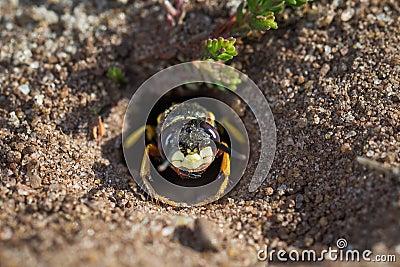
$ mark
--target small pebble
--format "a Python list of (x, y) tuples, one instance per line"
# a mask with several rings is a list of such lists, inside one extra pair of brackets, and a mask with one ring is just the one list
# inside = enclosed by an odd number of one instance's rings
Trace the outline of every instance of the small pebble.
[(19, 91), (25, 95), (28, 95), (30, 93), (30, 89), (28, 85), (24, 84), (22, 86), (21, 84), (18, 88)]
[(380, 85), (382, 82), (382, 80), (378, 79), (377, 78), (374, 82), (374, 85)]
[(171, 226), (168, 226), (163, 228), (161, 233), (164, 237), (172, 235), (175, 229), (175, 228)]
[(298, 84), (303, 84), (305, 81), (305, 79), (303, 75), (299, 75), (301, 76), (298, 76), (297, 80)]
[(327, 75), (330, 70), (330, 65), (326, 63), (322, 66), (322, 67), (320, 71), (320, 75), (323, 77)]
[(32, 69), (38, 69), (39, 67), (39, 62), (37, 61), (35, 61), (31, 63), (30, 66)]
[(42, 106), (43, 105), (44, 95), (38, 94), (40, 95), (35, 95), (34, 98), (36, 102), (36, 103), (38, 106)]
[(186, 225), (190, 224), (194, 222), (194, 219), (192, 217), (182, 216), (174, 216), (173, 218), (174, 224), (178, 226), (182, 225)]
[(329, 10), (326, 15), (326, 16), (322, 18), (318, 21), (319, 25), (319, 26), (324, 27), (325, 27), (329, 26), (332, 22), (335, 16), (335, 12), (334, 12), (331, 10)]
[(95, 233), (95, 231), (91, 228), (90, 227), (87, 231), (87, 232), (89, 236), (93, 236)]
[(7, 227), (1, 232), (0, 233), (0, 240), (8, 240), (12, 238), (13, 234), (12, 230), (8, 227)]
[(21, 160), (22, 155), (21, 154), (19, 151), (9, 151), (7, 154), (7, 161), (10, 163), (19, 163)]
[(41, 6), (33, 9), (32, 18), (37, 21), (44, 21), (48, 24), (55, 24), (59, 21), (57, 13), (54, 12), (54, 11), (46, 9), (46, 7), (42, 6)]
[(329, 223), (327, 218), (325, 217), (321, 217), (319, 221), (320, 225), (324, 227), (328, 225)]
[(297, 126), (300, 128), (304, 128), (308, 125), (307, 118), (300, 118), (298, 121)]
[(316, 125), (320, 123), (320, 119), (318, 115), (314, 115), (313, 119), (313, 123)]
[(22, 184), (21, 184), (19, 185), (18, 186), (18, 194), (20, 195), (27, 196), (32, 194), (35, 193), (35, 190), (33, 190), (27, 186)]
[(42, 180), (41, 179), (39, 175), (35, 174), (34, 174), (30, 176), (30, 183), (32, 188), (36, 189), (40, 187), (41, 185)]
[(301, 194), (298, 194), (296, 197), (296, 203), (303, 202), (304, 198), (305, 197)]
[(13, 23), (9, 22), (8, 22), (4, 25), (6, 25), (6, 29), (9, 31), (13, 30), (14, 26)]
[(265, 193), (269, 196), (271, 196), (274, 192), (273, 188), (272, 187), (268, 187), (265, 189)]
[(310, 247), (314, 242), (314, 239), (311, 237), (305, 237), (304, 242), (304, 243), (306, 247)]
[(341, 149), (340, 149), (342, 153), (345, 153), (351, 150), (351, 147), (349, 143), (344, 143), (341, 147)]
[(284, 215), (282, 214), (277, 214), (276, 216), (276, 220), (279, 222), (283, 222), (284, 220)]
[(341, 20), (344, 22), (346, 22), (350, 20), (354, 15), (355, 14), (355, 10), (352, 8), (350, 7), (348, 8), (342, 12), (341, 16)]
[(286, 190), (287, 186), (284, 184), (280, 185), (277, 189), (278, 193), (281, 195), (283, 195), (285, 190)]
[(13, 111), (9, 113), (9, 122), (15, 127), (19, 127), (20, 123), (20, 122), (15, 112)]

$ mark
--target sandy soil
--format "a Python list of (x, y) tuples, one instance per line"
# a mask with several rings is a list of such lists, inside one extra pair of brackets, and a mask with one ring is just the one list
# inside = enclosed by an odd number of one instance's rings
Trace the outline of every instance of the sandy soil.
[[(162, 68), (198, 57), (197, 43), (204, 39), (229, 16), (230, 8), (225, 1), (193, 1), (188, 5), (184, 23), (172, 29), (165, 23), (165, 12), (156, 1), (77, 1), (69, 0), (33, 1), (0, 1), (0, 266), (264, 266), (265, 262), (257, 261), (257, 251), (267, 245), (271, 249), (299, 250), (312, 248), (318, 250), (336, 245), (337, 238), (346, 238), (349, 248), (370, 249), (375, 254), (394, 254), (400, 262), (400, 178), (392, 174), (374, 170), (355, 161), (357, 156), (385, 163), (388, 168), (398, 168), (400, 164), (400, 8), (397, 0), (317, 1), (299, 10), (288, 9), (278, 19), (280, 28), (260, 36), (245, 37), (238, 46), (239, 56), (228, 63), (246, 73), (260, 88), (268, 100), (275, 117), (278, 139), (276, 158), (266, 180), (256, 192), (248, 193), (246, 184), (259, 154), (256, 131), (249, 130), (253, 144), (252, 161), (241, 183), (225, 197), (204, 207), (176, 209), (153, 201), (137, 187), (126, 168), (121, 150), (121, 132), (123, 116), (129, 98), (142, 82)], [(120, 67), (126, 74), (129, 82), (120, 86), (107, 78), (107, 70), (113, 66)], [(91, 135), (100, 114), (104, 119), (106, 134), (100, 146)], [(339, 262), (324, 261), (324, 265), (341, 266)], [(399, 266), (394, 263), (384, 266)]]

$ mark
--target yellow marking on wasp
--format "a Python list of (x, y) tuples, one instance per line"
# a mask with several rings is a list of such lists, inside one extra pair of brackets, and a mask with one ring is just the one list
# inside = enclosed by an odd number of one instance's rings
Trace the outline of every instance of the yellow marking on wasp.
[(228, 153), (225, 152), (224, 151), (222, 160), (221, 165), (221, 169), (223, 173), (224, 173), (226, 177), (230, 176), (230, 157)]
[(186, 153), (190, 155), (198, 153), (198, 149), (196, 148), (195, 147), (192, 151), (190, 148), (187, 148), (186, 151)]
[(160, 124), (161, 122), (161, 120), (163, 113), (160, 113), (157, 118), (157, 124)]
[[(224, 173), (225, 177), (225, 178), (220, 187), (216, 195), (216, 198), (219, 198), (224, 192), (225, 191), (229, 181), (230, 171), (230, 157), (228, 153), (224, 152), (221, 164), (221, 168), (220, 170)], [(222, 142), (223, 145), (227, 146), (225, 142)]]
[(214, 125), (215, 120), (215, 116), (212, 112), (208, 112), (208, 116), (207, 121), (210, 125)]

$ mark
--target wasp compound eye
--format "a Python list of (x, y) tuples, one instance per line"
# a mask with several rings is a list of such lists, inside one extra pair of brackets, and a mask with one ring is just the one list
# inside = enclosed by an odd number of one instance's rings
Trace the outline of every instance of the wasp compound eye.
[(216, 128), (212, 126), (208, 123), (204, 121), (203, 120), (200, 124), (200, 127), (209, 135), (212, 140), (216, 142), (220, 142), (220, 137), (218, 132)]
[[(124, 121), (124, 128), (122, 132), (124, 156), (130, 172), (138, 185), (152, 197), (174, 206), (190, 206), (203, 205), (217, 200), (232, 190), (243, 176), (248, 182), (248, 190), (253, 193), (266, 178), (271, 166), (275, 152), (276, 138), (276, 129), (271, 111), (265, 98), (256, 85), (247, 76), (231, 67), (213, 62), (197, 61), (176, 65), (161, 71), (145, 81), (135, 93), (128, 106)], [(245, 123), (257, 123), (260, 139), (252, 146), (259, 146), (260, 158), (252, 160), (252, 173), (246, 172), (250, 156), (250, 143), (243, 118), (232, 103), (244, 102), (253, 118)], [(200, 90), (185, 89), (185, 84), (197, 84)], [(230, 77), (238, 77), (233, 87)]]

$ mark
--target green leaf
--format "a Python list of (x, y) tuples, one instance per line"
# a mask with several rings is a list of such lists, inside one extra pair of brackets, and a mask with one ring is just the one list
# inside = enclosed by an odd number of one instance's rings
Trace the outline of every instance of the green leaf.
[(311, 0), (286, 0), (286, 4), (294, 7), (299, 7), (306, 4), (306, 3), (311, 2), (313, 1)]
[(247, 2), (249, 11), (252, 13), (256, 12), (256, 10), (258, 2), (257, 0), (248, 0)]
[(242, 3), (238, 6), (236, 14), (236, 18), (238, 21), (242, 21), (244, 17), (243, 12), (244, 2), (240, 2)]
[(285, 1), (283, 0), (265, 0), (263, 4), (263, 9), (265, 12), (270, 11), (274, 12), (276, 14), (281, 12), (282, 11), (283, 11), (285, 5)]
[(211, 51), (214, 56), (219, 48), (218, 45), (218, 41), (217, 39), (213, 39), (212, 42), (212, 46)]
[(278, 28), (273, 12), (269, 12), (265, 15), (267, 16), (254, 16), (251, 18), (250, 25), (253, 29), (262, 31), (266, 31), (270, 29), (271, 28), (276, 29)]
[(271, 29), (271, 28), (276, 29), (278, 26), (275, 20), (274, 15), (279, 13), (283, 11), (286, 5), (294, 7), (299, 7), (313, 0), (247, 0), (247, 10), (243, 15), (243, 7), (239, 7), (241, 12), (240, 17), (242, 20), (246, 20), (245, 25), (249, 25), (251, 29), (256, 30), (265, 31)]
[(218, 60), (222, 60), (225, 61), (229, 60), (233, 58), (233, 56), (225, 53), (222, 54), (218, 56)]
[(297, 5), (296, 0), (286, 0), (286, 3), (290, 5), (296, 5), (296, 3)]
[(123, 83), (127, 83), (128, 81), (123, 72), (120, 68), (115, 67), (111, 67), (108, 71), (107, 74), (110, 79), (115, 83), (119, 84)]
[(220, 60), (225, 61), (231, 59), (238, 54), (234, 45), (236, 41), (237, 40), (231, 37), (227, 39), (225, 39), (221, 37), (217, 38), (219, 39), (208, 39), (205, 44), (204, 47), (205, 56), (203, 57), (206, 59), (212, 59), (217, 61)]

